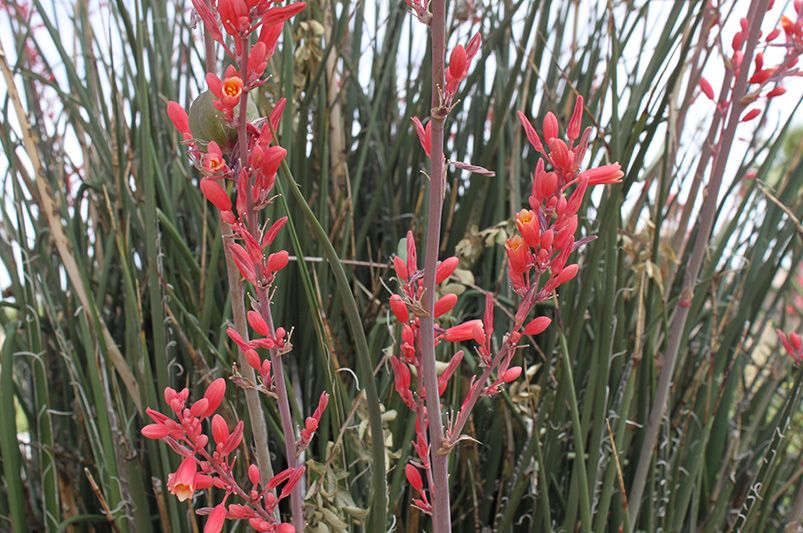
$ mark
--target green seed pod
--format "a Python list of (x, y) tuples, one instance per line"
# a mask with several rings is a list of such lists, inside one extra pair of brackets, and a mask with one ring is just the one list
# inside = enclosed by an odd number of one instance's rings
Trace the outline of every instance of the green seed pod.
[[(194, 138), (204, 142), (214, 141), (224, 150), (231, 147), (237, 139), (237, 130), (227, 125), (223, 113), (214, 106), (215, 97), (208, 90), (203, 92), (191, 103), (188, 115), (190, 129)], [(249, 98), (247, 117), (249, 121), (255, 120), (259, 115), (257, 108), (253, 100)], [(236, 118), (238, 111), (239, 105), (234, 111)]]

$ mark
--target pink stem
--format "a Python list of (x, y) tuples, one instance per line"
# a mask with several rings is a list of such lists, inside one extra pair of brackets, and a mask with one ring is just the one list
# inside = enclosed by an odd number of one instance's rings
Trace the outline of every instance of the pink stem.
[[(258, 391), (246, 388), (245, 392), (247, 408), (252, 430), (255, 446), (256, 463), (259, 469), (261, 478), (266, 480), (271, 479), (274, 475), (270, 454), (266, 423)], [(231, 257), (230, 251), (225, 244), (232, 237), (232, 230), (227, 224), (221, 223), (220, 227), (226, 264), (227, 277), (234, 325), (235, 330), (247, 341), (249, 337), (244, 304), (244, 290), (242, 280), (238, 270)], [(216, 53), (214, 40), (208, 31), (204, 27), (205, 63), (207, 72), (214, 73), (216, 69)], [(254, 371), (247, 362), (242, 350), (238, 350), (240, 370), (244, 377), (251, 382), (256, 382), (256, 377)], [(211, 8), (211, 0), (206, 0), (206, 4)]]
[[(279, 412), (282, 428), (288, 467), (297, 467), (297, 454), (296, 437), (283, 368), (282, 357), (275, 348), (269, 351), (274, 382), (276, 389)], [(302, 482), (298, 482), (293, 488), (290, 497), (292, 521), (297, 533), (303, 533), (304, 528)], [(275, 336), (275, 330), (270, 307), (270, 299), (266, 288), (259, 288), (257, 292), (261, 315), (268, 325), (271, 336)]]
[[(277, 394), (277, 399), (287, 457), (288, 467), (295, 467), (297, 461), (296, 438), (281, 358), (275, 349), (270, 351), (272, 371)], [(248, 168), (249, 151), (247, 131), (247, 118), (249, 41), (247, 37), (241, 38), (240, 73), (244, 86), (239, 106), (238, 131), (238, 141), (240, 152), (240, 171)], [(270, 304), (270, 299), (261, 272), (261, 265), (255, 265), (257, 273), (256, 287), (260, 313), (268, 326), (272, 337), (275, 333)], [(298, 482), (291, 493), (291, 505), (292, 521), (297, 533), (303, 533), (304, 528), (302, 484)], [(247, 231), (255, 231), (258, 227), (257, 213), (253, 208), (252, 183), (250, 177), (246, 192), (247, 206)]]
[(435, 352), (434, 325), (435, 281), (440, 237), (444, 188), (444, 123), (446, 115), (440, 95), (444, 87), (445, 33), (445, 0), (432, 0), (431, 38), (432, 47), (431, 148), (431, 166), (427, 229), (425, 240), (423, 291), (422, 304), (426, 313), (421, 320), (421, 334), (420, 339), (421, 363), (426, 394), (426, 402), (430, 440), (433, 483), (430, 489), (433, 507), (433, 533), (449, 533), (451, 529), (450, 502), (448, 472), (448, 455), (441, 453), (444, 439), (444, 433), (438, 389)]
[(450, 428), (445, 445), (446, 445), (450, 451), (460, 436), (476, 403), (482, 395), (482, 392), (492, 373), (510, 350), (510, 345), (506, 343), (502, 349), (496, 353), (490, 365), (486, 367), (480, 377), (475, 383), (463, 404), (454, 425)]

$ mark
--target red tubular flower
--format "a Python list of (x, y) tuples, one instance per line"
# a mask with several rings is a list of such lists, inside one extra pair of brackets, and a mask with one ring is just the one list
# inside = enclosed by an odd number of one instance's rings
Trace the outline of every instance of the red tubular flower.
[(227, 424), (221, 415), (214, 415), (211, 422), (211, 430), (213, 439), (217, 445), (224, 445), (230, 436), (230, 431)]
[(531, 321), (524, 327), (523, 332), (525, 335), (534, 336), (540, 334), (548, 328), (552, 321), (549, 317), (543, 316), (535, 318)]
[(267, 265), (268, 269), (271, 273), (275, 273), (281, 270), (286, 267), (289, 261), (289, 253), (285, 250), (281, 250), (281, 251), (268, 255)]
[(189, 120), (186, 111), (176, 101), (169, 101), (167, 105), (167, 112), (170, 119), (176, 129), (182, 134), (185, 139), (192, 138), (192, 135), (189, 126)]
[(236, 243), (230, 243), (229, 248), (232, 259), (240, 272), (244, 278), (253, 284), (256, 282), (256, 276), (252, 261), (248, 254), (242, 246)]
[(459, 259), (453, 256), (446, 259), (442, 261), (437, 265), (436, 270), (436, 284), (440, 284), (447, 279), (454, 273), (457, 268), (459, 264)]
[(715, 96), (713, 88), (706, 78), (701, 77), (699, 81), (699, 86), (701, 90), (710, 100), (715, 101)]
[(567, 130), (567, 138), (572, 145), (574, 141), (580, 134), (581, 125), (584, 102), (583, 96), (578, 95), (575, 102), (575, 106)]
[(540, 238), (540, 230), (537, 218), (534, 212), (530, 210), (522, 209), (516, 216), (516, 224), (526, 244), (531, 247), (536, 248), (538, 245)]
[(279, 232), (288, 221), (288, 217), (284, 216), (274, 222), (270, 227), (264, 234), (262, 238), (261, 243), (262, 247), (270, 246), (278, 235)]
[(417, 468), (411, 464), (407, 464), (405, 468), (405, 475), (410, 486), (419, 493), (423, 492), (423, 481), (419, 472)]
[(452, 51), (450, 57), (448, 69), (452, 78), (459, 79), (467, 69), (466, 52), (465, 48), (459, 43)]
[(270, 331), (268, 325), (263, 318), (257, 311), (249, 310), (247, 314), (247, 320), (252, 329), (261, 336), (266, 337), (270, 336)]
[(540, 138), (530, 122), (521, 111), (517, 112), (517, 116), (524, 129), (529, 142), (538, 152), (544, 154), (544, 148)]
[(170, 475), (167, 486), (169, 491), (177, 497), (181, 502), (191, 498), (195, 491), (195, 479), (197, 471), (197, 464), (194, 457), (186, 457), (179, 466), (176, 472)]
[(418, 270), (417, 263), (417, 256), (416, 247), (412, 231), (408, 231), (406, 237), (407, 259), (407, 268), (408, 274), (412, 276)]
[(208, 178), (201, 178), (200, 187), (202, 192), (208, 201), (221, 211), (231, 211), (232, 207), (231, 199), (223, 186), (215, 180)]
[(262, 25), (271, 25), (282, 24), (302, 11), (306, 8), (306, 2), (296, 2), (285, 6), (275, 7), (267, 10), (262, 18)]
[(579, 270), (579, 265), (573, 264), (565, 268), (556, 276), (555, 281), (556, 286), (561, 285), (569, 281), (574, 278), (577, 274)]
[(740, 120), (740, 122), (747, 122), (752, 120), (759, 116), (761, 114), (761, 110), (756, 108), (754, 108), (747, 112)]
[(409, 322), (409, 312), (407, 306), (404, 302), (400, 295), (395, 294), (391, 296), (389, 303), (392, 311), (396, 317), (401, 323), (405, 323)]
[(434, 307), (434, 316), (437, 318), (451, 311), (457, 303), (458, 299), (457, 295), (451, 293), (443, 296), (435, 302)]
[(590, 186), (597, 185), (619, 183), (624, 174), (619, 163), (613, 163), (584, 171), (580, 173), (580, 179), (588, 179), (588, 183)]
[(501, 381), (505, 383), (509, 383), (516, 380), (521, 375), (522, 371), (522, 366), (514, 366), (505, 371), (500, 378)]
[(525, 242), (520, 236), (516, 235), (506, 241), (505, 245), (509, 264), (512, 271), (521, 274), (526, 272), (530, 267), (531, 258)]
[(214, 507), (208, 517), (204, 527), (204, 533), (218, 533), (221, 531), (226, 518), (227, 510), (224, 502)]
[(215, 412), (222, 402), (224, 398), (226, 389), (226, 380), (223, 378), (219, 378), (212, 381), (205, 391), (204, 398), (208, 403), (207, 409), (201, 416), (206, 417), (210, 416)]
[(470, 340), (473, 340), (482, 346), (485, 342), (485, 335), (482, 320), (471, 320), (461, 324), (447, 329), (441, 337), (448, 342), (462, 342)]
[(155, 423), (144, 426), (141, 430), (141, 434), (145, 437), (149, 439), (155, 440), (162, 439), (169, 435), (171, 431), (170, 428), (162, 424)]
[(446, 389), (449, 381), (459, 366), (463, 358), (463, 351), (461, 350), (456, 352), (449, 362), (446, 368), (438, 377), (438, 390), (439, 396), (442, 396)]
[(244, 0), (219, 0), (217, 5), (221, 23), (225, 31), (233, 37), (239, 37), (247, 31), (250, 25), (249, 14), (249, 9)]
[(552, 112), (548, 112), (545, 116), (543, 120), (543, 132), (544, 138), (547, 143), (552, 139), (558, 137), (559, 131), (559, 127), (557, 119)]
[(409, 278), (406, 265), (403, 259), (398, 256), (393, 256), (393, 263), (394, 269), (398, 278), (402, 282), (407, 282)]

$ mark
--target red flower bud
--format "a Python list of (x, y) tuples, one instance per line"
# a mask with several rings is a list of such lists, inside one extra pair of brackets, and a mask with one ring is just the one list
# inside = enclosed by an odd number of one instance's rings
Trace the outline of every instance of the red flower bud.
[(249, 324), (254, 331), (260, 335), (266, 337), (270, 336), (270, 333), (268, 325), (261, 315), (257, 311), (250, 310), (247, 314), (247, 319)]
[(395, 271), (399, 280), (403, 282), (407, 282), (409, 278), (407, 267), (403, 259), (398, 256), (393, 256), (393, 263)]
[(147, 425), (142, 428), (141, 433), (146, 438), (155, 440), (164, 438), (170, 433), (170, 429), (165, 425), (156, 423)]
[(228, 426), (222, 416), (216, 414), (213, 417), (211, 423), (211, 431), (213, 439), (216, 444), (223, 444), (228, 440), (230, 433)]
[(552, 112), (548, 112), (544, 118), (543, 123), (543, 135), (548, 144), (550, 140), (557, 137), (559, 132), (558, 131), (559, 127), (558, 122), (555, 116)]
[(414, 490), (419, 493), (423, 491), (423, 481), (419, 472), (417, 468), (411, 464), (407, 464), (405, 468), (405, 475), (409, 483)]
[(254, 486), (258, 485), (260, 479), (260, 475), (259, 470), (257, 466), (253, 464), (251, 464), (248, 469), (248, 474), (249, 480)]
[(206, 413), (209, 407), (209, 402), (206, 398), (202, 398), (193, 404), (190, 410), (190, 415), (194, 417), (199, 417)]
[(485, 335), (482, 320), (471, 320), (462, 324), (448, 328), (442, 337), (448, 342), (460, 342), (472, 340), (482, 345), (485, 343)]
[(446, 259), (437, 264), (436, 271), (436, 283), (439, 284), (449, 278), (454, 272), (459, 264), (459, 259), (453, 256)]
[(191, 132), (189, 126), (189, 120), (186, 111), (176, 101), (169, 101), (167, 105), (167, 113), (175, 128), (184, 135), (187, 135), (191, 137)]
[(524, 328), (523, 333), (526, 335), (532, 336), (540, 334), (548, 328), (552, 321), (550, 317), (542, 316), (534, 319), (527, 324)]
[(467, 61), (466, 50), (462, 45), (458, 44), (451, 52), (448, 70), (454, 80), (460, 80), (464, 75), (467, 70)]
[(407, 307), (400, 295), (394, 294), (390, 297), (389, 304), (391, 309), (393, 313), (399, 322), (406, 324), (409, 320), (409, 312)]
[(207, 199), (212, 204), (221, 211), (231, 211), (232, 205), (231, 200), (223, 186), (214, 179), (206, 178), (202, 178), (200, 184), (201, 191)]
[(434, 316), (437, 318), (447, 313), (453, 309), (457, 302), (458, 298), (456, 294), (450, 294), (445, 295), (435, 302), (434, 307)]
[(261, 365), (261, 360), (256, 350), (252, 349), (244, 351), (244, 356), (246, 360), (247, 364), (256, 370), (259, 370)]
[(208, 401), (208, 407), (202, 416), (205, 417), (211, 416), (217, 409), (224, 399), (226, 388), (226, 380), (223, 378), (217, 378), (207, 388), (203, 397)]
[(285, 249), (280, 251), (269, 255), (267, 263), (267, 266), (270, 271), (274, 273), (279, 271), (286, 267), (289, 261), (289, 254)]
[(754, 108), (746, 113), (740, 120), (740, 122), (747, 122), (752, 120), (759, 116), (761, 114), (761, 110), (756, 108)]
[(710, 100), (715, 101), (715, 96), (714, 91), (711, 85), (705, 77), (701, 77), (699, 81), (699, 86), (701, 90)]
[(569, 281), (574, 278), (577, 274), (579, 270), (579, 265), (573, 264), (566, 267), (557, 275), (556, 280), (556, 285), (560, 285), (565, 283)]
[(509, 383), (517, 379), (521, 375), (522, 371), (522, 366), (515, 366), (510, 368), (502, 375), (500, 379), (505, 383)]
[(204, 533), (218, 533), (221, 531), (226, 518), (227, 511), (224, 503), (221, 503), (214, 507), (212, 511), (209, 515), (204, 528)]

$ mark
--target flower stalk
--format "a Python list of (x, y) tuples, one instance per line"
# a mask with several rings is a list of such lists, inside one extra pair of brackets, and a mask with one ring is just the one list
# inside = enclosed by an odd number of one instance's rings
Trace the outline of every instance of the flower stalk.
[(448, 478), (448, 456), (440, 452), (444, 440), (436, 366), (434, 328), (436, 271), (439, 251), (445, 176), (444, 154), (443, 149), (446, 112), (442, 98), (444, 89), (445, 34), (445, 0), (432, 0), (432, 16), (430, 21), (432, 56), (431, 121), (431, 166), (427, 225), (426, 229), (423, 273), (423, 294), (422, 301), (424, 315), (421, 319), (421, 332), (420, 345), (423, 374), (423, 384), (426, 390), (426, 407), (429, 424), (429, 436), (431, 443), (433, 533), (447, 533), (451, 531), (450, 501)]

